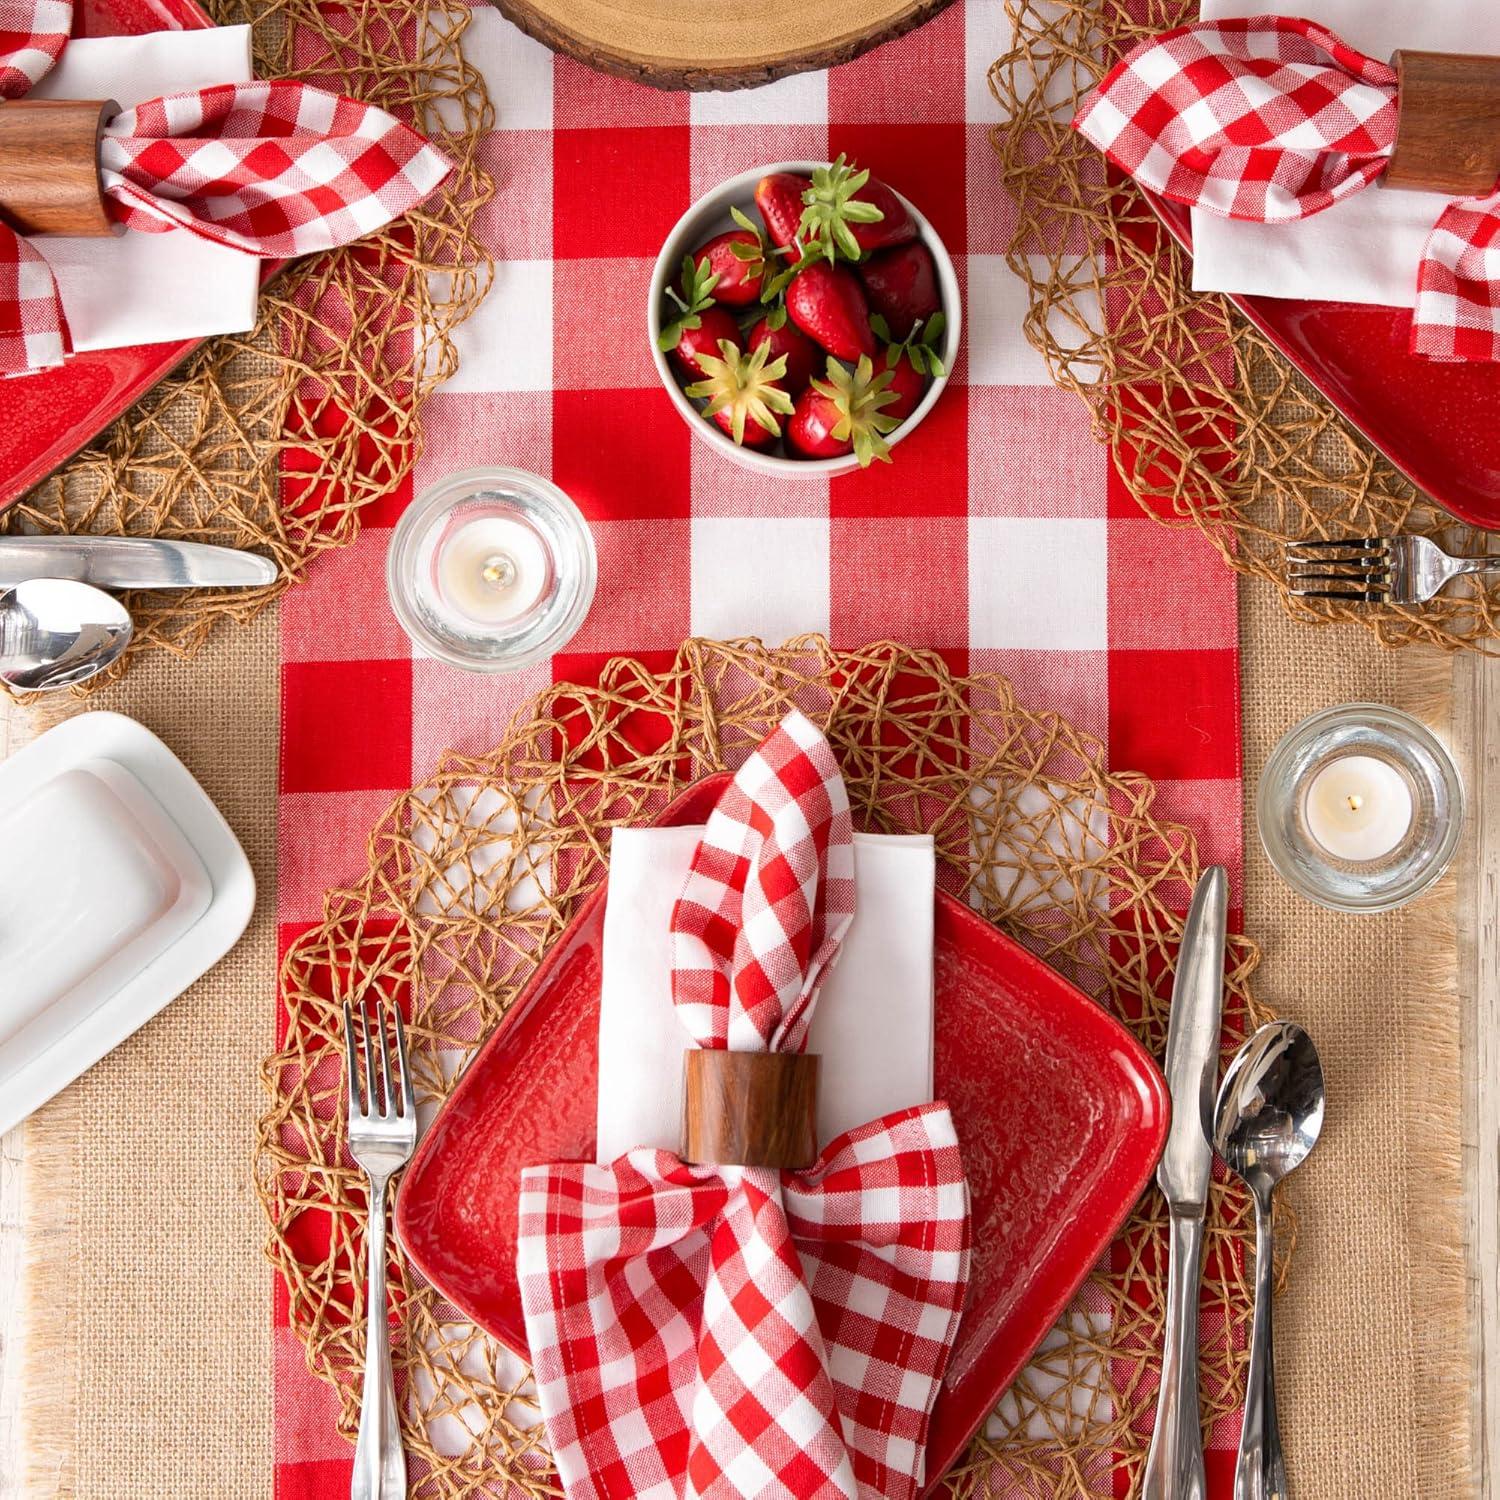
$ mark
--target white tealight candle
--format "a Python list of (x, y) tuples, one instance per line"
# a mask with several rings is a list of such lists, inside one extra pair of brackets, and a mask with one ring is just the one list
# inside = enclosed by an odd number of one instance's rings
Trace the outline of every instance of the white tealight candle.
[(485, 627), (510, 625), (530, 612), (545, 598), (552, 584), (552, 564), (549, 550), (539, 533), (527, 520), (511, 513), (491, 512), (462, 520), (439, 542), (433, 562), (434, 583), (443, 602), (467, 621)]
[(1352, 862), (1368, 862), (1382, 857), (1401, 844), (1413, 821), (1412, 793), (1404, 776), (1394, 765), (1373, 756), (1354, 754), (1332, 760), (1317, 773), (1307, 790), (1304, 809), (1307, 828), (1318, 844), (1331, 855)]

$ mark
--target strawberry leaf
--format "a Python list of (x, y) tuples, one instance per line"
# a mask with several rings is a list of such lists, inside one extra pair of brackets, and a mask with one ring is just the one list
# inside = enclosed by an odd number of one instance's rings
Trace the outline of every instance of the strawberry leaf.
[(780, 435), (779, 415), (789, 415), (793, 409), (792, 397), (776, 383), (785, 376), (787, 360), (784, 354), (768, 362), (769, 345), (764, 343), (746, 355), (730, 340), (719, 341), (720, 358), (701, 353), (697, 359), (706, 374), (704, 379), (686, 387), (687, 396), (708, 401), (703, 414), (709, 418), (728, 412), (731, 438), (742, 445), (747, 421), (752, 421), (772, 436)]
[(890, 461), (885, 435), (900, 425), (900, 421), (882, 410), (900, 398), (889, 388), (895, 375), (887, 369), (876, 376), (870, 356), (862, 356), (852, 372), (831, 356), (827, 362), (826, 379), (811, 381), (812, 388), (833, 402), (839, 415), (831, 434), (838, 441), (852, 441), (854, 452), (863, 468), (875, 460)]
[(803, 192), (804, 211), (799, 226), (799, 236), (820, 246), (822, 253), (832, 260), (841, 255), (850, 260), (860, 260), (862, 251), (849, 226), (855, 223), (869, 224), (882, 221), (884, 212), (873, 204), (856, 200), (855, 195), (869, 182), (869, 170), (854, 171), (842, 153), (835, 162), (813, 170), (810, 187)]

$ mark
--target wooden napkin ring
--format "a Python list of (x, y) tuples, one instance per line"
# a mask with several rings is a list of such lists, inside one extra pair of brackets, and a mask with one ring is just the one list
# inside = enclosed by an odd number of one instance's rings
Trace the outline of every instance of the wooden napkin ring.
[(682, 1159), (694, 1163), (798, 1169), (812, 1165), (817, 1156), (816, 1106), (819, 1063), (818, 1055), (738, 1052), (713, 1049), (690, 1049), (685, 1052)]
[(0, 103), (0, 217), (24, 235), (110, 236), (123, 231), (109, 216), (103, 194), (99, 161), (99, 144), (104, 122), (120, 109), (114, 101), (20, 100)]
[(1380, 181), (1387, 187), (1439, 192), (1452, 196), (1483, 196), (1493, 192), (1500, 181), (1500, 58), (1415, 51), (1397, 51), (1391, 59), (1398, 72), (1398, 127), (1393, 156)]

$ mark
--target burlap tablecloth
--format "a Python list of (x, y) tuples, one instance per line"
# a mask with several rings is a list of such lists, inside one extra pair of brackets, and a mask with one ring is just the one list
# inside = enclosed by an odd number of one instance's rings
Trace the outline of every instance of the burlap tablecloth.
[[(30, 1121), (26, 1138), (28, 1222), (27, 1447), (33, 1500), (264, 1499), (272, 1487), (270, 1276), (260, 1251), (263, 1229), (248, 1170), (255, 1123), (263, 1105), (256, 1070), (271, 1041), (278, 705), (275, 622), (220, 635), (192, 665), (152, 658), (92, 704), (131, 713), (165, 738), (201, 779), (244, 841), (261, 885), (255, 921), (234, 954), (153, 1022)], [(1292, 1483), (1308, 1500), (1433, 1500), (1470, 1494), (1470, 1357), (1464, 1281), (1458, 1007), (1453, 975), (1452, 886), (1419, 907), (1377, 919), (1338, 919), (1300, 902), (1271, 873), (1250, 834), (1245, 877), (1246, 928), (1266, 952), (1257, 993), (1313, 1031), (1326, 1064), (1331, 1101), (1323, 1145), (1293, 1185), (1301, 1228), (1289, 1286), (1278, 1310), (1278, 1381)], [(1446, 658), (1382, 650), (1360, 629), (1309, 631), (1286, 620), (1265, 587), (1250, 584), (1241, 599), (1247, 790), (1276, 738), (1297, 717), (1330, 703), (1364, 697), (1414, 706), (1438, 724), (1446, 713)]]

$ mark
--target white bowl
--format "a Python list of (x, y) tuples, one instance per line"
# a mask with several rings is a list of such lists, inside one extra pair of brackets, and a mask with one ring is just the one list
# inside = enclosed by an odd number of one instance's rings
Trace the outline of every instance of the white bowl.
[[(658, 348), (664, 287), (677, 276), (682, 259), (715, 235), (736, 227), (728, 211), (733, 205), (754, 216), (754, 190), (762, 177), (780, 172), (808, 175), (823, 162), (797, 161), (767, 165), (730, 178), (697, 200), (677, 222), (661, 249), (653, 269), (647, 307), (647, 331), (654, 364), (674, 405), (697, 437), (745, 468), (780, 476), (831, 476), (855, 471), (860, 466), (853, 453), (834, 458), (804, 460), (756, 450), (737, 444), (704, 416), (679, 385), (666, 355)], [(959, 285), (950, 255), (928, 220), (909, 200), (897, 193), (917, 225), (920, 239), (933, 255), (946, 324), (942, 358), (946, 373), (932, 380), (916, 410), (886, 439), (893, 449), (921, 423), (945, 390), (957, 355), (961, 326)]]

